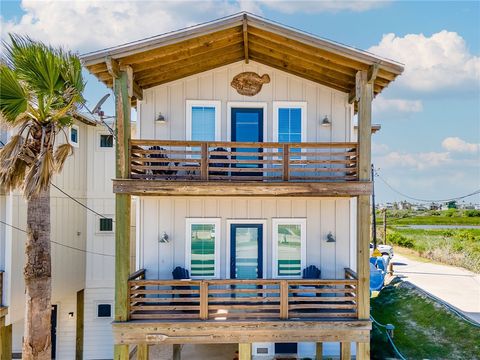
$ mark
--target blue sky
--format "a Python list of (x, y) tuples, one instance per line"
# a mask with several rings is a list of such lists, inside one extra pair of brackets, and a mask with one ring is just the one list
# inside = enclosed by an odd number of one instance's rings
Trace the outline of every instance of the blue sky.
[[(405, 74), (374, 101), (374, 122), (382, 124), (382, 130), (373, 137), (373, 160), (383, 179), (400, 191), (410, 196), (425, 199), (443, 199), (470, 193), (480, 188), (480, 2), (442, 1), (386, 1), (382, 2), (370, 1), (269, 1), (265, 0), (245, 1), (114, 1), (85, 1), (1, 1), (1, 33), (3, 40), (9, 31), (24, 33), (32, 37), (58, 45), (63, 45), (81, 53), (88, 52), (210, 20), (236, 12), (245, 10), (322, 37), (372, 52), (405, 63)], [(108, 89), (87, 74), (86, 98), (92, 106)], [(404, 199), (380, 181), (376, 181), (377, 197), (380, 202)], [(105, 107), (107, 113), (114, 112), (110, 101)], [(480, 203), (480, 195), (466, 200)]]

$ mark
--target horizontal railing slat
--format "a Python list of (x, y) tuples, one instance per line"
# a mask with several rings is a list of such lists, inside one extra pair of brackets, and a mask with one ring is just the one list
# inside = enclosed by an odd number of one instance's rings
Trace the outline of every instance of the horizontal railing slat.
[[(143, 280), (136, 278), (129, 281), (130, 306), (130, 319), (148, 319), (172, 321), (179, 319), (216, 320), (269, 319), (276, 320), (283, 319), (310, 318), (314, 319), (329, 318), (353, 318), (357, 317), (356, 289), (358, 285), (358, 280), (352, 278), (354, 272), (346, 268), (345, 279), (225, 279), (199, 280)], [(143, 271), (133, 274), (139, 276), (145, 276)]]
[(130, 146), (131, 152), (130, 159), (131, 179), (205, 181), (254, 181), (258, 182), (273, 181), (306, 181), (313, 182), (336, 181), (351, 181), (358, 180), (357, 157), (357, 143), (349, 142), (306, 142), (302, 143), (256, 142), (194, 141), (171, 140), (131, 140)]

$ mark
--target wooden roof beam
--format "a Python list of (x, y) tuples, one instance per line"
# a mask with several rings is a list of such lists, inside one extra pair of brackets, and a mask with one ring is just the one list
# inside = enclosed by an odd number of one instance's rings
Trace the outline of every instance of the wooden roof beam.
[(244, 49), (245, 63), (248, 64), (249, 62), (249, 55), (248, 36), (248, 29), (247, 16), (248, 15), (244, 14), (243, 21), (243, 41)]
[[(134, 79), (133, 71), (131, 66), (120, 67), (120, 66), (117, 60), (110, 58), (112, 57), (106, 57), (105, 61), (107, 68), (108, 74), (114, 79), (118, 79), (120, 76), (120, 72), (125, 71), (128, 75), (128, 82), (127, 84), (130, 97), (134, 97), (138, 100), (143, 100), (143, 90)], [(102, 79), (104, 77), (98, 77)]]

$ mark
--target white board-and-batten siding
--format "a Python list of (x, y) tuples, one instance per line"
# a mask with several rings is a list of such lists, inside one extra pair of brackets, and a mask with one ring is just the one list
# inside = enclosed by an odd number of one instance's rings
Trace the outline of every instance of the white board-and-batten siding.
[[(305, 137), (306, 141), (318, 141), (322, 142), (339, 141), (350, 141), (352, 131), (351, 126), (352, 106), (348, 104), (348, 95), (321, 85), (252, 61), (248, 64), (239, 62), (144, 90), (144, 99), (139, 104), (138, 109), (137, 132), (138, 138), (145, 139), (180, 140), (186, 140), (186, 104), (187, 100), (210, 100), (220, 101), (221, 105), (220, 115), (221, 141), (228, 141), (228, 103), (251, 103), (252, 107), (260, 107), (260, 103), (266, 104), (264, 141), (274, 141), (273, 126), (273, 101), (298, 102), (305, 102), (307, 107)], [(268, 74), (271, 80), (269, 84), (264, 84), (261, 91), (256, 96), (244, 96), (239, 94), (229, 85), (234, 76), (245, 71), (253, 71), (260, 75)], [(323, 128), (320, 124), (326, 114), (332, 122), (332, 126)], [(167, 123), (159, 124), (154, 121), (160, 113), (165, 117)]]
[[(186, 252), (186, 218), (219, 218), (221, 226), (220, 233), (220, 278), (228, 277), (230, 256), (229, 251), (230, 245), (228, 241), (229, 224), (248, 219), (266, 223), (264, 227), (265, 241), (263, 252), (265, 260), (264, 278), (272, 278), (272, 219), (287, 218), (306, 219), (306, 261), (305, 266), (314, 265), (321, 269), (323, 278), (339, 279), (344, 278), (344, 268), (351, 266), (350, 235), (350, 200), (346, 198), (279, 198), (271, 197), (258, 199), (221, 197), (216, 198), (194, 197), (143, 197), (138, 199), (139, 217), (138, 227), (139, 245), (137, 249), (138, 267), (146, 269), (146, 278), (151, 279), (172, 279), (172, 271), (176, 266), (187, 267), (185, 262)], [(160, 243), (159, 238), (165, 232), (169, 237), (169, 243)], [(327, 235), (330, 231), (335, 237), (337, 242), (327, 243)]]

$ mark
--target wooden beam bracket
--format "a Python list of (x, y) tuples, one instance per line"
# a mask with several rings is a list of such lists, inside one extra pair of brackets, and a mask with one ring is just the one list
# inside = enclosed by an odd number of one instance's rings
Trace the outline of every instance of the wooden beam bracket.
[(109, 56), (107, 57), (106, 57), (105, 61), (107, 68), (108, 73), (115, 79), (119, 78), (120, 70), (120, 68), (117, 60), (114, 59)]
[(367, 77), (367, 83), (373, 83), (375, 80), (378, 74), (379, 68), (379, 64), (376, 63), (376, 64), (371, 65), (368, 70)]

